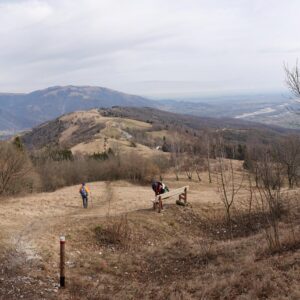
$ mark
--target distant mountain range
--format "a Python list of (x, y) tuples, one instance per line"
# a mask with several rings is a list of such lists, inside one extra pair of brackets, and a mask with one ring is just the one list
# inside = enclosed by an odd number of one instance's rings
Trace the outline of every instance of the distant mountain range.
[[(8, 94), (0, 93), (0, 136), (9, 135), (21, 131), (32, 128), (42, 123), (56, 118), (64, 114), (80, 110), (86, 110), (94, 108), (110, 108), (114, 106), (131, 107), (149, 107), (171, 112), (189, 114), (200, 116), (219, 118), (240, 118), (240, 124), (244, 120), (256, 121), (269, 124), (297, 128), (297, 117), (287, 118), (287, 111), (284, 107), (282, 97), (272, 96), (268, 98), (264, 97), (259, 97), (254, 99), (241, 97), (223, 100), (217, 99), (199, 102), (187, 101), (163, 100), (157, 101), (134, 95), (131, 95), (102, 87), (80, 86), (55, 86), (25, 94)], [(286, 120), (293, 120), (292, 127)]]
[(77, 86), (67, 86), (63, 87), (58, 86), (36, 91), (26, 94), (0, 94), (0, 131), (18, 131), (33, 127), (39, 124), (57, 117), (64, 114), (79, 110), (85, 110), (97, 107), (128, 106), (136, 106), (138, 107), (151, 105), (152, 101), (135, 95), (130, 95), (101, 87)]

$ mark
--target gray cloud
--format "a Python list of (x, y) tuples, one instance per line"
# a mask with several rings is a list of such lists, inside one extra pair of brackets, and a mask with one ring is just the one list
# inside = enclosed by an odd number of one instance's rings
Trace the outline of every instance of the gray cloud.
[(298, 12), (300, 8), (300, 1), (290, 0), (288, 4), (278, 0), (233, 0), (221, 1), (187, 0), (183, 1), (159, 0), (84, 0), (44, 0), (0, 1), (0, 37), (1, 41), (0, 56), (0, 91), (9, 91), (14, 92), (27, 91), (52, 85), (75, 84), (100, 85), (122, 90), (127, 92), (158, 96), (195, 95), (234, 93), (248, 91), (269, 91), (284, 89), (283, 61), (293, 64), (296, 60), (300, 47), (300, 43), (296, 37), (299, 26)]

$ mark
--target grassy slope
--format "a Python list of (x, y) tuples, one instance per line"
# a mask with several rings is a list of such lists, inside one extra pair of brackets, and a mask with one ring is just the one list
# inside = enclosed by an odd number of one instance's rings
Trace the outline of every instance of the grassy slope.
[(155, 152), (147, 146), (138, 144), (134, 150), (131, 146), (131, 140), (130, 135), (126, 130), (138, 130), (143, 131), (151, 129), (152, 125), (145, 122), (125, 118), (109, 117), (105, 117), (100, 114), (98, 110), (92, 110), (88, 111), (82, 111), (69, 114), (50, 122), (44, 124), (36, 128), (22, 137), (23, 142), (30, 148), (39, 148), (51, 145), (59, 145), (63, 147), (71, 148), (73, 153), (79, 152), (81, 153), (92, 154), (95, 152), (103, 152), (106, 139), (107, 150), (110, 147), (115, 149), (117, 148), (122, 152), (136, 151), (143, 155), (150, 155)]
[[(262, 229), (245, 237), (238, 237), (230, 241), (218, 231), (207, 229), (207, 220), (214, 220), (219, 213), (222, 206), (217, 194), (215, 182), (210, 186), (205, 173), (201, 183), (195, 181), (189, 182), (182, 177), (178, 183), (171, 174), (165, 180), (171, 189), (187, 184), (191, 186), (189, 197), (190, 207), (176, 206), (171, 198), (160, 215), (152, 210), (150, 200), (153, 195), (150, 187), (133, 185), (126, 182), (102, 182), (90, 184), (94, 205), (87, 210), (82, 209), (77, 187), (68, 187), (53, 193), (46, 193), (10, 200), (1, 204), (2, 249), (10, 250), (2, 253), (2, 264), (4, 271), (0, 287), (0, 295), (11, 293), (13, 300), (23, 295), (26, 299), (39, 299), (43, 296), (47, 299), (220, 299), (299, 299), (300, 262), (300, 250), (287, 250), (274, 256), (265, 253), (266, 245)], [(58, 238), (61, 233), (66, 234), (67, 242), (67, 289), (59, 291), (55, 285), (57, 281), (57, 266), (59, 249)], [(284, 219), (280, 226), (283, 236), (287, 236), (288, 226)], [(299, 216), (300, 210), (298, 205), (295, 231), (299, 233)]]
[[(81, 111), (68, 114), (39, 126), (22, 136), (22, 140), (28, 148), (41, 148), (47, 145), (59, 145), (70, 148), (75, 147), (79, 144), (92, 143), (95, 139), (99, 145), (99, 140), (106, 138), (115, 140), (118, 145), (118, 141), (130, 141), (130, 132), (134, 131), (142, 134), (146, 131), (148, 139), (152, 140), (166, 136), (172, 131), (180, 132), (185, 132), (192, 138), (195, 133), (201, 136), (203, 130), (217, 131), (221, 130), (224, 137), (227, 141), (244, 143), (250, 138), (255, 138), (261, 142), (271, 141), (284, 134), (292, 132), (282, 128), (267, 126), (255, 123), (243, 122), (232, 119), (219, 119), (205, 118), (171, 113), (149, 108), (133, 108), (115, 107), (111, 109), (100, 110), (94, 109), (87, 111)], [(84, 147), (79, 147), (79, 151)], [(88, 147), (84, 148), (87, 152)], [(93, 149), (96, 147), (91, 145)]]

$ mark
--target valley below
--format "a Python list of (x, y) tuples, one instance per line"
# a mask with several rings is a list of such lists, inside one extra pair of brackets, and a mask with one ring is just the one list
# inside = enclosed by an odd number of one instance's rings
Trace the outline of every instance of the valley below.
[(298, 109), (298, 104), (297, 100), (289, 99), (287, 96), (278, 94), (229, 96), (200, 98), (186, 98), (174, 100), (153, 100), (134, 95), (131, 95), (101, 87), (83, 86), (55, 86), (25, 94), (14, 94), (0, 93), (0, 138), (4, 139), (37, 126), (65, 114), (82, 110), (109, 108), (116, 106), (124, 107), (151, 108), (173, 113), (183, 114), (205, 118), (209, 117), (215, 119), (216, 124), (221, 123), (226, 119), (233, 118), (238, 123), (252, 122), (293, 129), (299, 129), (299, 124), (297, 114)]

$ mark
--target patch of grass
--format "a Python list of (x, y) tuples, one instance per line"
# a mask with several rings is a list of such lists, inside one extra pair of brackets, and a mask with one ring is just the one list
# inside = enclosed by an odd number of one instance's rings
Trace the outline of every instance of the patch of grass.
[(280, 246), (271, 250), (270, 247), (264, 247), (256, 252), (256, 256), (257, 260), (260, 260), (268, 258), (270, 256), (278, 255), (282, 255), (288, 252), (294, 252), (299, 250), (300, 248), (300, 241), (299, 234), (298, 232), (297, 236), (293, 236), (288, 232), (284, 232), (282, 235), (284, 236), (283, 240), (280, 241)]
[(130, 147), (135, 147), (133, 148), (137, 147), (136, 143), (133, 141), (130, 142)]
[(245, 213), (241, 212), (236, 212), (232, 217), (232, 222), (230, 225), (228, 222), (225, 215), (221, 212), (212, 215), (208, 215), (202, 218), (202, 220), (199, 224), (205, 233), (212, 238), (219, 240), (226, 240), (232, 238), (248, 237), (249, 236), (257, 233), (268, 226), (269, 226), (267, 217), (266, 213), (258, 212)]
[(220, 251), (214, 244), (206, 241), (190, 241), (186, 239), (176, 240), (168, 242), (163, 245), (144, 251), (144, 254), (141, 259), (140, 255), (135, 255), (131, 262), (131, 274), (142, 283), (150, 282), (155, 283), (163, 283), (164, 285), (168, 283), (177, 282), (191, 278), (201, 270), (205, 268), (210, 264), (215, 264)]
[(123, 247), (127, 247), (129, 246), (129, 242), (131, 239), (131, 229), (128, 221), (127, 216), (123, 216), (118, 219), (116, 218), (117, 219), (110, 218), (106, 224), (104, 225), (98, 225), (98, 226), (94, 228), (95, 237), (98, 243), (102, 245), (110, 246)]

